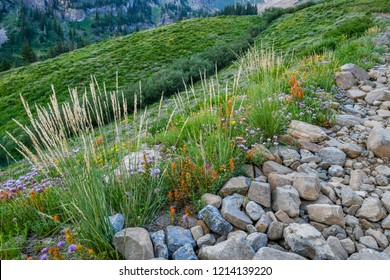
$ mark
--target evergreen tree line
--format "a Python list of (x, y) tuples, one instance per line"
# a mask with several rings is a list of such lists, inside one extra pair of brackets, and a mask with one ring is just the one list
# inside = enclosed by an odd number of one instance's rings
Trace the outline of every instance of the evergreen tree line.
[(258, 13), (257, 6), (252, 4), (248, 3), (245, 5), (238, 3), (237, 3), (233, 5), (229, 5), (225, 6), (223, 10), (217, 13), (217, 15), (257, 15)]

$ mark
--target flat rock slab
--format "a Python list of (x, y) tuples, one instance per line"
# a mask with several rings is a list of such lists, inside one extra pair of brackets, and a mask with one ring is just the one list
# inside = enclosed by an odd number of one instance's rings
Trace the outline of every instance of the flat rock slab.
[(275, 249), (268, 247), (263, 247), (258, 250), (255, 255), (253, 259), (254, 260), (306, 260), (305, 258), (297, 254), (289, 252), (285, 252)]
[(291, 169), (275, 162), (273, 161), (266, 161), (263, 165), (263, 166), (262, 170), (265, 176), (268, 176), (269, 174), (274, 172), (280, 174), (287, 174), (295, 172)]
[(260, 182), (253, 181), (250, 186), (248, 194), (248, 198), (253, 201), (265, 207), (270, 207), (271, 205), (271, 188), (269, 184)]
[(227, 240), (222, 242), (221, 242), (216, 245), (212, 246), (206, 246), (201, 248), (198, 254), (198, 258), (202, 260), (250, 260), (254, 258), (255, 252), (251, 246), (244, 239), (238, 238), (231, 238)]
[(252, 181), (248, 178), (243, 176), (238, 176), (240, 177), (236, 177), (229, 179), (221, 189), (219, 193), (220, 193), (221, 196), (225, 197), (230, 195), (234, 193), (238, 193), (244, 195), (246, 195), (249, 187)]
[(326, 139), (327, 137), (326, 133), (319, 127), (314, 125), (313, 125), (300, 121), (293, 120), (290, 124), (287, 131), (288, 134), (292, 135), (292, 137), (310, 142), (317, 143), (322, 141)]
[(307, 208), (309, 216), (309, 218), (313, 221), (314, 221), (328, 225), (338, 225), (342, 227), (345, 227), (345, 221), (343, 212), (342, 207), (337, 205), (319, 204), (315, 204), (311, 205), (308, 205)]

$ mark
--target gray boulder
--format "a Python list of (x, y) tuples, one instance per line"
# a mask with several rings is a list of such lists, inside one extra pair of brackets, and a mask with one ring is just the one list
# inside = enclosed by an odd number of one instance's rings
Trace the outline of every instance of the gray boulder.
[(228, 196), (234, 193), (238, 193), (244, 195), (246, 195), (251, 182), (252, 181), (248, 178), (243, 176), (238, 176), (240, 177), (236, 177), (229, 179), (221, 189), (219, 193), (224, 197)]
[(328, 225), (338, 225), (342, 227), (345, 227), (345, 221), (343, 211), (341, 207), (341, 206), (336, 205), (320, 204), (315, 204), (311, 205), (307, 206), (308, 213), (310, 220), (314, 221)]
[(326, 147), (319, 150), (318, 155), (322, 160), (324, 162), (334, 165), (344, 166), (344, 164), (346, 160), (346, 155), (344, 152), (337, 148), (333, 147)]
[(250, 186), (248, 193), (248, 198), (253, 201), (265, 207), (270, 207), (271, 205), (271, 189), (269, 184), (268, 183), (264, 183), (253, 181)]
[(286, 186), (282, 187), (279, 187), (275, 189), (272, 193), (272, 209), (276, 212), (280, 210), (283, 211), (293, 218), (298, 216), (299, 212), (299, 207), (301, 203), (298, 192), (294, 187), (290, 186)]
[(314, 125), (309, 124), (301, 121), (293, 120), (290, 124), (287, 131), (288, 134), (292, 135), (292, 137), (314, 143), (317, 143), (322, 141), (326, 139), (327, 137), (326, 133), (319, 127)]
[(242, 195), (238, 194), (234, 194), (232, 195), (224, 198), (222, 202), (222, 208), (221, 213), (224, 219), (233, 225), (245, 231), (247, 223), (248, 224), (252, 224), (252, 220), (242, 211), (241, 212), (240, 208), (243, 202), (244, 198)]
[(344, 248), (341, 243), (339, 239), (335, 237), (331, 236), (329, 238), (328, 236), (327, 242), (331, 248), (335, 256), (335, 259), (338, 260), (346, 260), (348, 257), (348, 253)]
[(126, 228), (116, 233), (113, 240), (113, 244), (117, 251), (127, 260), (146, 260), (154, 258), (153, 245), (146, 229), (142, 228)]
[(363, 249), (357, 253), (352, 254), (348, 259), (349, 260), (390, 260), (390, 256), (384, 253), (382, 253), (375, 251), (371, 249)]
[(172, 255), (172, 259), (175, 260), (198, 260), (198, 259), (194, 251), (192, 246), (189, 244), (187, 243), (175, 251)]
[(266, 234), (256, 232), (248, 235), (246, 238), (247, 243), (252, 247), (255, 252), (259, 250), (261, 248), (267, 246), (268, 240), (268, 238)]
[(385, 218), (386, 216), (386, 212), (381, 202), (378, 198), (374, 197), (369, 197), (364, 200), (364, 201), (360, 209), (357, 211), (356, 216), (362, 218), (366, 219), (373, 222), (377, 222)]
[(254, 258), (255, 252), (251, 246), (244, 239), (238, 238), (231, 238), (227, 240), (219, 243), (213, 246), (204, 246), (200, 249), (198, 254), (198, 258), (202, 260), (250, 260)]
[(301, 224), (293, 223), (284, 229), (284, 238), (286, 242), (293, 252), (305, 257), (312, 259), (320, 260), (329, 259), (331, 260), (335, 258), (335, 256), (330, 247), (327, 243), (324, 238), (319, 231), (312, 226), (308, 224)]
[(188, 244), (195, 248), (196, 244), (195, 240), (194, 240), (190, 231), (190, 230), (177, 226), (168, 226), (166, 229), (166, 241), (168, 249), (170, 254), (174, 253), (178, 249), (186, 244)]
[(318, 199), (320, 194), (321, 188), (319, 177), (317, 174), (313, 173), (308, 174), (304, 173), (297, 173), (295, 176), (293, 183), (293, 187), (298, 191), (300, 198), (307, 200), (313, 201)]
[(306, 260), (305, 258), (299, 255), (289, 252), (285, 252), (275, 249), (268, 247), (263, 247), (258, 250), (255, 255), (253, 259), (254, 260)]
[(390, 159), (390, 128), (385, 128), (387, 129), (377, 127), (377, 128), (372, 129), (367, 139), (367, 148), (370, 150), (378, 157), (386, 159)]
[(123, 215), (119, 213), (109, 217), (110, 222), (112, 226), (114, 229), (115, 233), (118, 232), (123, 229), (125, 221), (125, 219)]
[(266, 161), (263, 165), (263, 166), (262, 170), (265, 176), (268, 176), (269, 174), (274, 172), (280, 174), (288, 174), (293, 172), (293, 170), (289, 168), (277, 163), (273, 161)]
[(259, 205), (253, 201), (249, 201), (245, 207), (246, 213), (253, 221), (258, 221), (262, 215), (266, 214), (265, 213), (261, 206)]
[(346, 72), (350, 72), (356, 79), (362, 81), (371, 79), (367, 71), (353, 63), (349, 63), (344, 65), (343, 65), (340, 67), (341, 71)]
[(233, 226), (227, 221), (223, 218), (221, 214), (216, 207), (211, 205), (207, 205), (206, 207), (201, 210), (198, 214), (198, 218), (204, 222), (212, 231), (221, 235), (226, 235), (231, 231), (233, 230)]
[(168, 249), (165, 243), (165, 232), (162, 230), (158, 230), (160, 231), (155, 232), (150, 235), (154, 250), (154, 254), (156, 258), (161, 258), (168, 259), (169, 255)]

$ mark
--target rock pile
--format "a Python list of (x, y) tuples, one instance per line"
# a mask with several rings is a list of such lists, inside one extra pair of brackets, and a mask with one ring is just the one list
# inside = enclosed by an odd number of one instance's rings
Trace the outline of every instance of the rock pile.
[[(219, 195), (205, 194), (202, 198), (207, 205), (198, 214), (198, 225), (188, 229), (170, 225), (165, 230), (149, 233), (139, 228), (130, 228), (120, 231), (115, 235), (114, 244), (127, 259), (145, 259), (156, 258), (181, 260), (186, 259), (222, 260), (226, 259), (255, 260), (279, 259), (283, 260), (326, 259), (346, 260), (375, 259), (390, 260), (390, 164), (390, 65), (377, 66), (368, 73), (356, 65), (348, 64), (341, 67), (341, 72), (336, 74), (336, 83), (346, 91), (347, 101), (340, 105), (342, 112), (336, 116), (334, 126), (329, 130), (298, 121), (292, 121), (283, 141), (289, 142), (291, 146), (281, 146), (267, 152), (273, 160), (266, 161), (258, 170), (248, 165), (246, 175), (230, 179), (220, 190)], [(255, 148), (264, 151), (265, 147)]]

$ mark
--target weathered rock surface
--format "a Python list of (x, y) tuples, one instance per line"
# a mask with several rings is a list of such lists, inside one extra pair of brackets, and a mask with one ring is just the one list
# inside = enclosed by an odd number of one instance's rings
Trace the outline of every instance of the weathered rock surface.
[(307, 207), (309, 218), (313, 221), (329, 225), (338, 225), (342, 227), (345, 227), (345, 221), (343, 211), (341, 207), (342, 206), (323, 204), (316, 204), (312, 205), (308, 205)]
[(204, 260), (250, 260), (254, 258), (255, 252), (251, 246), (243, 239), (236, 238), (232, 238), (212, 246), (205, 246), (201, 248), (198, 254), (199, 259)]
[(241, 229), (245, 230), (247, 224), (252, 224), (252, 220), (242, 211), (240, 209), (244, 199), (242, 195), (236, 194), (232, 195), (224, 198), (222, 202), (222, 208), (221, 213), (223, 218), (230, 223), (235, 226)]
[(130, 260), (146, 260), (154, 258), (153, 245), (150, 238), (147, 230), (143, 228), (126, 228), (116, 233), (113, 240), (113, 244), (118, 252), (123, 255), (125, 259)]
[(362, 249), (360, 252), (352, 254), (348, 259), (349, 260), (390, 260), (390, 256), (384, 253), (382, 253), (375, 251), (371, 249)]
[(287, 133), (292, 135), (294, 138), (304, 140), (315, 143), (321, 142), (327, 138), (326, 134), (320, 127), (313, 125), (300, 121), (293, 120), (290, 124)]
[(220, 194), (224, 197), (228, 196), (234, 193), (238, 193), (244, 195), (246, 195), (251, 182), (249, 178), (242, 176), (238, 177), (234, 177), (227, 181), (220, 191)]
[(157, 259), (158, 258), (168, 259), (169, 255), (168, 249), (165, 243), (165, 232), (162, 230), (160, 230), (156, 232), (151, 234), (150, 237), (153, 244), (154, 251), (154, 255)]
[(299, 207), (301, 203), (298, 192), (294, 187), (290, 186), (286, 186), (282, 187), (279, 187), (274, 190), (272, 194), (272, 209), (276, 212), (280, 210), (283, 211), (293, 218), (298, 216), (299, 212)]
[(207, 205), (206, 207), (201, 210), (198, 214), (198, 218), (204, 222), (212, 231), (221, 235), (226, 235), (231, 231), (233, 230), (233, 226), (227, 221), (224, 219), (216, 207), (211, 205)]
[(253, 259), (254, 260), (306, 260), (305, 258), (297, 254), (296, 254), (289, 252), (285, 252), (268, 247), (263, 247), (258, 250), (255, 255)]
[(384, 128), (375, 128), (373, 129), (372, 129), (367, 139), (367, 148), (373, 152), (376, 156), (381, 158), (390, 159), (390, 128), (382, 129)]
[(293, 172), (293, 170), (289, 168), (277, 163), (273, 161), (267, 161), (263, 164), (263, 168), (262, 170), (265, 176), (268, 176), (269, 174), (274, 172), (280, 174), (288, 174)]
[(264, 183), (253, 181), (250, 185), (248, 196), (249, 199), (265, 207), (270, 207), (271, 205), (271, 188), (269, 184), (268, 183)]
[(366, 219), (373, 222), (377, 222), (381, 220), (386, 217), (386, 212), (381, 202), (378, 198), (374, 197), (369, 197), (364, 200), (364, 201), (361, 207), (357, 212), (356, 216), (362, 218)]
[(198, 259), (194, 251), (192, 246), (189, 244), (187, 243), (175, 251), (172, 255), (172, 259), (175, 260), (198, 260)]
[(262, 215), (266, 214), (265, 213), (261, 206), (254, 202), (255, 201), (251, 201), (247, 203), (245, 210), (246, 214), (254, 221), (258, 221)]
[(329, 163), (331, 165), (337, 165), (344, 166), (344, 164), (346, 160), (346, 155), (344, 152), (337, 148), (333, 147), (325, 147), (318, 152), (319, 157), (321, 158), (323, 162)]
[(186, 244), (188, 244), (195, 248), (196, 244), (195, 240), (194, 240), (190, 231), (190, 230), (177, 226), (168, 226), (166, 229), (166, 241), (168, 249), (170, 254), (175, 252), (178, 249)]
[(202, 196), (202, 201), (205, 202), (206, 205), (212, 205), (218, 208), (221, 206), (222, 202), (222, 198), (220, 196), (208, 193), (207, 193)]
[(293, 252), (302, 256), (307, 257), (311, 259), (321, 260), (328, 259), (334, 259), (335, 256), (330, 247), (327, 243), (324, 238), (319, 231), (312, 226), (308, 224), (299, 224), (293, 223), (284, 229), (284, 238), (286, 242)]

